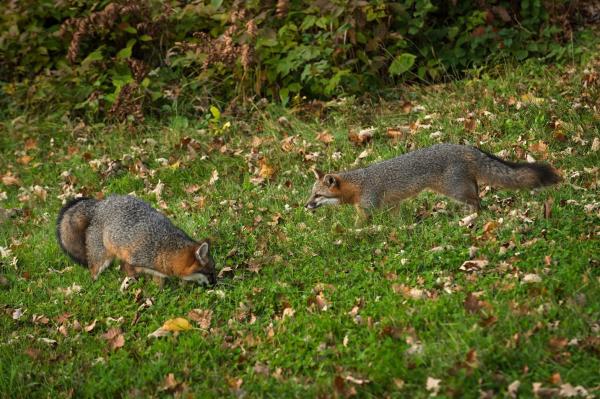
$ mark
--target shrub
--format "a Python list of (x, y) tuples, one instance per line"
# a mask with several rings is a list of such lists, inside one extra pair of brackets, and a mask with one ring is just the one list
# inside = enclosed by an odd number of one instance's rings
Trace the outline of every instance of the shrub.
[(146, 112), (207, 110), (213, 101), (230, 102), (265, 97), (287, 104), (291, 99), (314, 98), (325, 99), (344, 94), (361, 94), (409, 80), (419, 79), (433, 81), (459, 75), (467, 68), (506, 58), (521, 60), (530, 57), (545, 57), (550, 60), (559, 60), (567, 54), (562, 42), (569, 36), (568, 2), (558, 0), (547, 4), (541, 0), (507, 1), (443, 1), (425, 0), (381, 1), (290, 0), (244, 2), (215, 0), (198, 2), (139, 0), (121, 2), (78, 0), (67, 1), (42, 0), (10, 2), (0, 19), (0, 73), (4, 80), (3, 89), (13, 102), (34, 107), (50, 104), (72, 106), (74, 112), (101, 114), (120, 120), (127, 118), (141, 120)]

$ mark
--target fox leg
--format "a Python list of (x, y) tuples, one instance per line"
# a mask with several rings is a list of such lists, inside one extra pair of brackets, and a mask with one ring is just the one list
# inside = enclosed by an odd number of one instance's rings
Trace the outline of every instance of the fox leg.
[(357, 218), (356, 216), (355, 226), (359, 227), (369, 222), (371, 215), (370, 209), (362, 208), (359, 204), (355, 204), (355, 208), (357, 212)]
[(134, 266), (124, 261), (121, 264), (121, 271), (125, 273), (128, 277), (136, 277), (138, 273), (137, 272)]
[(109, 267), (114, 257), (108, 252), (103, 243), (101, 227), (89, 226), (86, 232), (86, 249), (90, 270), (93, 280), (97, 279), (100, 273), (102, 273), (105, 269)]
[(445, 180), (443, 185), (440, 187), (439, 192), (452, 198), (468, 205), (475, 211), (480, 211), (480, 202), (478, 192), (478, 186), (475, 178), (465, 174), (454, 174), (455, 177)]

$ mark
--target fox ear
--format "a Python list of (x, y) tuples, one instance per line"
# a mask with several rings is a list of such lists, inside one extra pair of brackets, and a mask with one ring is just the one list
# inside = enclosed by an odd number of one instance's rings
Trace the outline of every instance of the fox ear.
[(313, 169), (313, 174), (314, 172), (315, 177), (317, 180), (321, 180), (323, 178), (324, 174), (323, 172), (317, 169)]
[(195, 252), (195, 256), (198, 260), (202, 262), (206, 262), (208, 259), (209, 248), (209, 244), (208, 241), (205, 241), (197, 248)]
[(339, 182), (338, 177), (334, 175), (330, 174), (328, 174), (323, 177), (323, 180), (326, 185), (331, 188), (338, 186)]

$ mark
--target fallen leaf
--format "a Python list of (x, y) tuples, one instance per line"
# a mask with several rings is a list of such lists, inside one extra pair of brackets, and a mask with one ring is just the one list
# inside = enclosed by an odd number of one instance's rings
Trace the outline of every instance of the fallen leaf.
[(441, 387), (440, 385), (441, 381), (440, 379), (436, 379), (431, 377), (428, 377), (426, 383), (426, 390), (430, 392), (430, 396), (437, 396), (439, 391)]
[(182, 391), (186, 388), (185, 384), (176, 380), (173, 373), (169, 373), (165, 378), (161, 386), (159, 387), (159, 391), (163, 391), (169, 393), (178, 393)]
[(275, 172), (275, 170), (272, 166), (268, 164), (266, 158), (262, 157), (264, 158), (259, 159), (259, 167), (258, 176), (266, 180), (268, 180), (272, 178)]
[(373, 126), (369, 128), (363, 129), (358, 132), (359, 133), (351, 132), (349, 133), (348, 137), (351, 142), (355, 144), (360, 145), (364, 144), (370, 141), (373, 137), (376, 130)]
[(208, 330), (210, 327), (213, 313), (212, 310), (206, 309), (207, 310), (199, 309), (193, 309), (188, 313), (188, 317), (192, 320), (198, 323), (199, 327), (204, 330)]
[(49, 318), (43, 315), (38, 315), (34, 314), (32, 317), (32, 322), (35, 324), (44, 324), (44, 325), (49, 323)]
[(565, 383), (560, 386), (559, 396), (562, 397), (588, 397), (589, 394), (587, 390), (583, 387), (579, 385), (574, 387), (570, 384), (569, 383)]
[(521, 282), (527, 284), (541, 283), (542, 279), (539, 275), (531, 273), (532, 274), (527, 274), (522, 278)]
[(386, 132), (388, 137), (394, 140), (400, 140), (404, 138), (405, 136), (406, 131), (399, 128), (387, 128)]
[(472, 293), (469, 293), (463, 303), (464, 308), (470, 313), (477, 313), (485, 306), (485, 302), (480, 300), (477, 296)]
[(324, 130), (316, 135), (316, 139), (326, 144), (329, 144), (333, 142), (334, 140), (334, 138), (332, 134), (331, 134), (326, 130)]
[(22, 165), (28, 165), (33, 158), (32, 157), (28, 155), (26, 155), (19, 157), (17, 160), (18, 163)]
[(477, 213), (473, 213), (469, 215), (460, 220), (459, 223), (460, 226), (470, 226), (473, 222), (478, 216), (478, 214)]
[(192, 327), (188, 320), (184, 318), (179, 317), (179, 318), (170, 319), (164, 322), (162, 328), (168, 331), (183, 331), (192, 329)]
[(546, 159), (548, 156), (548, 148), (547, 144), (540, 140), (539, 142), (533, 143), (529, 146), (529, 151), (533, 152), (539, 155), (542, 159)]
[(97, 320), (95, 318), (94, 321), (88, 325), (84, 327), (84, 329), (86, 332), (90, 332), (95, 328)]
[(470, 260), (463, 262), (463, 264), (458, 269), (467, 272), (475, 272), (480, 271), (484, 268), (489, 264), (489, 261), (485, 260), (481, 260), (473, 259), (475, 260)]
[(368, 379), (362, 379), (356, 378), (350, 375), (348, 375), (344, 378), (347, 379), (345, 380), (357, 385), (361, 385), (366, 384), (370, 382)]
[(262, 363), (258, 362), (257, 361), (253, 368), (254, 373), (256, 374), (260, 374), (265, 376), (269, 376), (270, 373), (269, 368), (268, 366)]
[(512, 398), (516, 398), (517, 396), (518, 391), (521, 384), (519, 380), (515, 380), (510, 384), (509, 385), (507, 389), (508, 396), (509, 396)]
[(372, 150), (373, 149), (368, 148), (363, 151), (358, 155), (358, 159), (363, 159), (367, 157), (371, 154)]
[(14, 175), (10, 172), (8, 172), (8, 173), (2, 176), (1, 180), (4, 185), (9, 186), (15, 185), (16, 186), (21, 186), (22, 184), (19, 178)]
[(548, 344), (552, 350), (557, 352), (562, 350), (566, 347), (568, 343), (568, 339), (563, 337), (552, 337), (548, 340)]
[(31, 358), (33, 360), (37, 360), (41, 352), (39, 349), (33, 348), (27, 348), (25, 352), (25, 354)]
[(21, 308), (17, 308), (19, 309), (14, 309), (14, 311), (12, 313), (12, 319), (14, 320), (18, 320), (22, 317), (24, 313)]
[(115, 327), (110, 329), (104, 334), (102, 336), (108, 343), (111, 350), (115, 350), (124, 346), (125, 339), (120, 328)]
[(294, 316), (295, 312), (291, 307), (287, 307), (283, 310), (282, 315), (282, 319), (285, 319), (286, 317), (290, 317), (290, 318)]
[(214, 185), (217, 180), (219, 179), (219, 175), (217, 170), (216, 169), (212, 171), (211, 176), (208, 183), (210, 185)]
[(43, 337), (39, 338), (38, 339), (38, 340), (47, 344), (51, 346), (55, 346), (57, 343), (57, 341), (56, 340)]

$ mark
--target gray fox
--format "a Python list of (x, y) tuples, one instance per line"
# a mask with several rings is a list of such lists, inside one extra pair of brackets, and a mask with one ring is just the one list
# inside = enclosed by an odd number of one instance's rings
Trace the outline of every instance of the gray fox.
[(143, 272), (155, 276), (162, 287), (163, 277), (174, 276), (187, 280), (213, 285), (216, 281), (214, 260), (209, 253), (209, 241), (198, 242), (190, 238), (185, 232), (173, 225), (168, 218), (143, 201), (132, 196), (114, 195), (102, 200), (87, 198), (76, 198), (67, 203), (61, 210), (58, 217), (56, 231), (58, 241), (63, 251), (77, 263), (88, 267), (94, 280), (117, 258), (122, 261), (121, 268), (130, 276)]
[(562, 181), (558, 171), (548, 164), (540, 163), (516, 163), (504, 160), (474, 147), (451, 144), (438, 144), (430, 147), (421, 149), (359, 169), (344, 172), (324, 174), (318, 170), (314, 170), (316, 179), (309, 199), (304, 208), (311, 210), (324, 205), (353, 204), (362, 218), (367, 218), (370, 211), (374, 208), (389, 205), (415, 195), (427, 188), (469, 205), (477, 211), (480, 207), (478, 192), (478, 184), (487, 184), (511, 189), (530, 188), (555, 184)]

